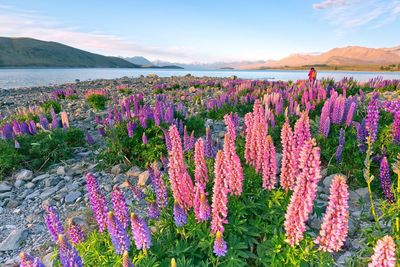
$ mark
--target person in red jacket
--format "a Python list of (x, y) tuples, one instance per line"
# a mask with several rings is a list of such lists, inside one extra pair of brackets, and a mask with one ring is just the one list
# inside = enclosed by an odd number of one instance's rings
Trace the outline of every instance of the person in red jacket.
[(317, 73), (315, 69), (313, 68), (315, 67), (312, 67), (309, 72), (308, 74), (310, 85), (311, 86), (313, 87), (315, 83), (317, 77)]

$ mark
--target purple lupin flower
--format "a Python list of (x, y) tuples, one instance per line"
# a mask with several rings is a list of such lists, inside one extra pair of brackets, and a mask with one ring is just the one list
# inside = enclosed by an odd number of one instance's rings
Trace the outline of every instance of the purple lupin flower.
[(13, 138), (14, 135), (12, 126), (8, 123), (5, 123), (1, 129), (2, 131), (2, 139), (9, 139)]
[(324, 137), (327, 138), (329, 134), (330, 128), (330, 117), (328, 116), (325, 120), (322, 125), (322, 129), (321, 127), (320, 130)]
[(60, 125), (60, 120), (58, 119), (56, 114), (53, 108), (51, 108), (52, 125), (52, 129), (60, 128), (61, 124)]
[(171, 142), (169, 135), (168, 130), (167, 130), (163, 128), (162, 129), (162, 130), (164, 134), (164, 138), (167, 150), (170, 151), (172, 147)]
[(136, 186), (132, 185), (129, 181), (130, 180), (126, 180), (125, 183), (126, 186), (130, 189), (135, 200), (139, 201), (145, 198), (146, 196), (146, 195), (141, 189)]
[(182, 207), (175, 201), (174, 204), (173, 212), (175, 224), (179, 227), (180, 227), (186, 224), (187, 222), (187, 217), (186, 213)]
[(128, 135), (131, 139), (133, 137), (134, 133), (134, 128), (135, 130), (134, 123), (130, 121), (126, 124), (126, 125), (128, 133)]
[(205, 155), (207, 158), (211, 158), (215, 157), (216, 153), (215, 150), (214, 145), (211, 134), (210, 129), (208, 126), (206, 129), (205, 147)]
[(149, 218), (153, 219), (157, 219), (160, 215), (157, 203), (155, 202), (150, 202), (148, 208), (148, 214)]
[(339, 138), (339, 142), (336, 153), (336, 160), (337, 162), (341, 162), (343, 149), (345, 142), (345, 131), (342, 127), (340, 130)]
[(163, 209), (168, 204), (167, 193), (167, 189), (163, 180), (161, 174), (158, 169), (155, 165), (153, 165), (153, 169), (151, 173), (152, 174), (151, 179), (154, 191), (155, 191), (156, 198), (156, 202), (159, 209)]
[(163, 166), (163, 171), (165, 172), (167, 171), (169, 162), (168, 158), (164, 157), (164, 155), (161, 155), (160, 158), (161, 161)]
[(369, 136), (371, 140), (371, 144), (376, 140), (378, 127), (379, 117), (379, 106), (378, 93), (376, 92), (375, 91), (368, 105), (366, 119), (366, 125), (365, 125), (368, 135)]
[(44, 130), (48, 130), (49, 128), (49, 123), (46, 117), (41, 114), (39, 114), (39, 121), (40, 125)]
[(337, 97), (334, 103), (333, 108), (331, 115), (331, 122), (335, 124), (340, 124), (342, 121), (344, 113), (345, 103), (345, 98), (342, 96), (338, 96), (340, 97)]
[(92, 173), (88, 173), (86, 176), (86, 185), (89, 196), (90, 203), (96, 220), (99, 227), (99, 232), (103, 232), (106, 229), (107, 225), (107, 215), (108, 211), (106, 199), (100, 189), (100, 187), (96, 179)]
[(30, 255), (24, 252), (22, 252), (19, 254), (20, 260), (20, 267), (45, 267), (43, 263), (40, 262), (39, 258), (33, 257)]
[(380, 180), (382, 189), (385, 196), (388, 202), (393, 203), (394, 203), (394, 195), (391, 190), (391, 184), (390, 171), (388, 161), (386, 156), (384, 156), (381, 161), (380, 164)]
[(126, 251), (129, 251), (130, 245), (130, 241), (129, 237), (124, 228), (118, 219), (115, 217), (113, 212), (112, 211), (108, 213), (108, 218), (107, 223), (108, 231), (110, 235), (114, 248), (116, 254), (123, 254), (125, 250)]
[(222, 236), (221, 232), (219, 231), (217, 231), (216, 236), (214, 243), (214, 254), (218, 256), (225, 256), (227, 252), (227, 245), (225, 241)]
[(73, 244), (77, 244), (83, 242), (85, 237), (81, 226), (73, 221), (73, 219), (69, 219), (67, 225), (67, 233), (69, 238)]
[(58, 239), (58, 235), (60, 234), (64, 234), (64, 229), (62, 223), (60, 222), (58, 214), (54, 206), (46, 206), (44, 207), (46, 215), (45, 216), (45, 220), (48, 230), (54, 241), (55, 243)]
[(125, 230), (129, 225), (129, 218), (128, 209), (126, 205), (126, 200), (124, 196), (123, 192), (118, 186), (114, 186), (114, 188), (111, 194), (113, 208), (115, 212), (115, 216), (119, 221)]
[(396, 143), (400, 143), (400, 111), (396, 111), (394, 114), (394, 120), (392, 124), (392, 134), (393, 142)]
[(95, 142), (93, 138), (89, 132), (86, 132), (86, 139), (89, 145), (94, 145)]
[(79, 267), (83, 266), (82, 260), (78, 254), (77, 250), (70, 244), (65, 236), (60, 234), (58, 237), (57, 246), (58, 244), (60, 260), (63, 267)]
[(104, 129), (104, 127), (99, 126), (98, 128), (98, 132), (102, 137), (106, 137), (106, 133)]
[(30, 121), (28, 126), (29, 128), (29, 130), (30, 134), (35, 135), (37, 133), (36, 129), (36, 125), (34, 121)]
[(135, 244), (137, 249), (139, 250), (143, 249), (144, 250), (149, 249), (151, 245), (151, 237), (149, 229), (144, 219), (141, 218), (133, 213), (131, 213), (131, 219), (132, 233)]

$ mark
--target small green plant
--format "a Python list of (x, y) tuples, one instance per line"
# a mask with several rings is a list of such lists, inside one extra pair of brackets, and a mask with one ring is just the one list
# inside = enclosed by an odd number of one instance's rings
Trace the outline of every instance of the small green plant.
[(54, 109), (55, 113), (59, 113), (61, 110), (61, 106), (59, 102), (55, 100), (47, 100), (41, 104), (41, 106), (46, 114), (50, 113), (52, 107)]
[(191, 133), (193, 130), (195, 135), (197, 137), (199, 137), (205, 135), (205, 119), (203, 116), (199, 115), (195, 116), (193, 116), (188, 118), (184, 123), (187, 128), (188, 133)]
[(9, 174), (20, 166), (22, 157), (21, 156), (10, 141), (2, 140), (0, 138), (0, 181), (2, 180), (4, 176)]
[(88, 103), (90, 107), (96, 110), (103, 110), (105, 109), (108, 98), (104, 95), (96, 94), (91, 94), (86, 98)]

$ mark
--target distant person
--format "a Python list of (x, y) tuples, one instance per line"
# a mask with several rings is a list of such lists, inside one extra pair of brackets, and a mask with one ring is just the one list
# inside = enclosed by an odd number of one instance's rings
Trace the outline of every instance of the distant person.
[(315, 67), (311, 67), (311, 68), (308, 74), (310, 85), (311, 86), (313, 87), (316, 81), (317, 75), (317, 71), (313, 68)]

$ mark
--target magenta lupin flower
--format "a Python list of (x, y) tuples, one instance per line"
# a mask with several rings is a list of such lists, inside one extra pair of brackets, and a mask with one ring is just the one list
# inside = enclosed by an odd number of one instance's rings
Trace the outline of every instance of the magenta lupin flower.
[(400, 144), (400, 111), (396, 111), (394, 114), (394, 119), (392, 125), (392, 136), (394, 143), (398, 144), (399, 142)]
[(293, 135), (292, 128), (291, 128), (288, 120), (286, 119), (281, 131), (281, 141), (283, 153), (282, 154), (282, 160), (280, 178), (280, 183), (282, 188), (286, 191), (294, 189), (295, 181), (295, 174), (297, 167), (294, 165), (298, 162), (293, 158), (296, 156), (294, 152)]
[(58, 237), (57, 246), (58, 244), (60, 260), (63, 267), (82, 267), (83, 265), (82, 260), (78, 254), (77, 250), (70, 244), (65, 236), (60, 234)]
[(208, 203), (207, 197), (207, 193), (205, 191), (204, 186), (200, 184), (196, 184), (195, 189), (194, 207), (194, 211), (196, 219), (198, 222), (207, 221), (210, 217), (210, 207)]
[(306, 229), (306, 222), (313, 207), (313, 202), (315, 198), (316, 194), (317, 185), (321, 177), (320, 172), (320, 158), (319, 149), (316, 145), (316, 141), (312, 139), (305, 143), (300, 154), (300, 169), (301, 171), (296, 181), (296, 185), (290, 200), (285, 216), (285, 221), (284, 225), (286, 233), (286, 241), (292, 246), (297, 245), (303, 238), (303, 234)]
[(371, 263), (369, 263), (368, 267), (395, 267), (396, 263), (396, 250), (395, 243), (392, 237), (387, 235), (381, 239), (379, 240), (374, 248), (374, 253), (371, 257)]
[(43, 263), (40, 262), (39, 258), (34, 257), (24, 252), (22, 252), (19, 254), (20, 260), (20, 267), (45, 267)]
[(107, 202), (104, 195), (103, 194), (100, 189), (100, 187), (95, 177), (92, 173), (88, 173), (86, 176), (86, 185), (89, 196), (90, 203), (96, 220), (99, 228), (99, 231), (102, 232), (106, 229), (107, 225), (107, 212), (108, 214)]
[(352, 102), (350, 105), (350, 106), (348, 110), (345, 122), (345, 124), (348, 128), (352, 123), (353, 121), (353, 117), (356, 109), (356, 102)]
[(128, 209), (126, 204), (126, 200), (124, 196), (123, 192), (118, 186), (114, 186), (113, 190), (111, 194), (113, 208), (114, 210), (115, 216), (119, 221), (122, 225), (125, 230), (129, 225), (129, 216)]
[(224, 169), (224, 164), (223, 153), (220, 149), (217, 153), (215, 162), (214, 171), (215, 176), (214, 183), (212, 201), (212, 211), (211, 232), (215, 234), (219, 231), (222, 233), (224, 232), (224, 227), (223, 225), (227, 223), (228, 206), (227, 208), (229, 187), (228, 180), (226, 173)]
[(173, 213), (174, 219), (176, 226), (180, 227), (186, 224), (187, 222), (187, 216), (185, 210), (181, 207), (177, 201), (174, 201)]
[(208, 172), (205, 160), (205, 149), (204, 142), (202, 138), (199, 138), (195, 144), (195, 151), (194, 155), (195, 167), (194, 175), (195, 179), (195, 182), (204, 186), (205, 186), (208, 181)]
[(110, 235), (114, 248), (116, 254), (123, 254), (124, 251), (129, 251), (130, 245), (130, 241), (129, 237), (124, 228), (120, 222), (116, 217), (112, 211), (108, 213), (107, 219), (107, 223), (108, 231)]
[(151, 237), (149, 229), (144, 219), (141, 218), (133, 213), (131, 213), (131, 217), (132, 235), (137, 249), (140, 250), (145, 250), (150, 248), (151, 244)]
[(55, 243), (58, 239), (58, 235), (60, 234), (64, 234), (64, 228), (61, 222), (60, 221), (56, 208), (53, 206), (45, 206), (44, 208), (46, 213), (45, 217), (45, 221), (49, 232), (52, 237)]
[(348, 231), (348, 219), (349, 215), (348, 206), (348, 188), (345, 177), (341, 175), (337, 175), (332, 181), (330, 186), (330, 190), (329, 203), (324, 216), (323, 221), (319, 235), (315, 241), (316, 244), (319, 244), (319, 249), (325, 251), (331, 252), (335, 252), (340, 251), (345, 241)]
[(134, 266), (129, 257), (129, 255), (128, 251), (124, 251), (123, 256), (122, 267), (134, 267)]
[(153, 164), (152, 170), (152, 179), (151, 179), (154, 191), (155, 191), (156, 198), (156, 202), (159, 209), (163, 209), (168, 203), (167, 195), (168, 195), (166, 186), (160, 172), (157, 167), (156, 164)]
[(375, 91), (369, 103), (367, 108), (366, 123), (365, 127), (369, 136), (370, 136), (372, 144), (375, 140), (376, 140), (378, 128), (379, 116), (379, 106), (378, 93), (376, 92)]
[(192, 180), (187, 171), (185, 164), (183, 155), (181, 137), (180, 139), (179, 133), (175, 125), (171, 125), (169, 132), (172, 148), (169, 152), (169, 167), (168, 172), (171, 184), (171, 186), (174, 198), (185, 211), (189, 210), (193, 205), (194, 192), (194, 188)]
[[(308, 113), (304, 112), (302, 112), (299, 119), (296, 122), (294, 128), (294, 139), (295, 155), (300, 155), (303, 146), (311, 137), (309, 120)], [(293, 158), (296, 160), (296, 164), (293, 166), (296, 166), (296, 175), (298, 174), (299, 170), (299, 163), (300, 157), (296, 156), (298, 157)]]
[(69, 219), (67, 225), (67, 232), (68, 236), (72, 243), (73, 244), (77, 244), (83, 242), (85, 237), (84, 233), (81, 226), (73, 221), (73, 219)]
[(148, 214), (149, 218), (153, 219), (157, 219), (160, 215), (158, 207), (159, 206), (155, 203), (157, 202), (150, 202), (148, 208)]
[(382, 189), (387, 201), (390, 203), (394, 203), (395, 200), (393, 192), (391, 190), (391, 185), (390, 170), (387, 158), (388, 157), (384, 156), (381, 161), (380, 164), (380, 180)]
[(227, 252), (227, 245), (225, 241), (222, 236), (222, 233), (219, 231), (217, 231), (216, 236), (214, 243), (214, 254), (220, 257), (223, 256), (225, 256)]
[(228, 181), (229, 192), (234, 195), (241, 195), (242, 191), (243, 183), (244, 175), (243, 177), (243, 172), (239, 157), (236, 152), (236, 148), (228, 132), (225, 136), (224, 142), (223, 159), (225, 164), (224, 168), (226, 171), (225, 176)]
[(276, 179), (276, 171), (277, 167), (276, 158), (276, 151), (271, 136), (268, 135), (264, 144), (264, 157), (262, 171), (262, 185), (263, 189), (266, 189), (271, 190), (275, 187)]

